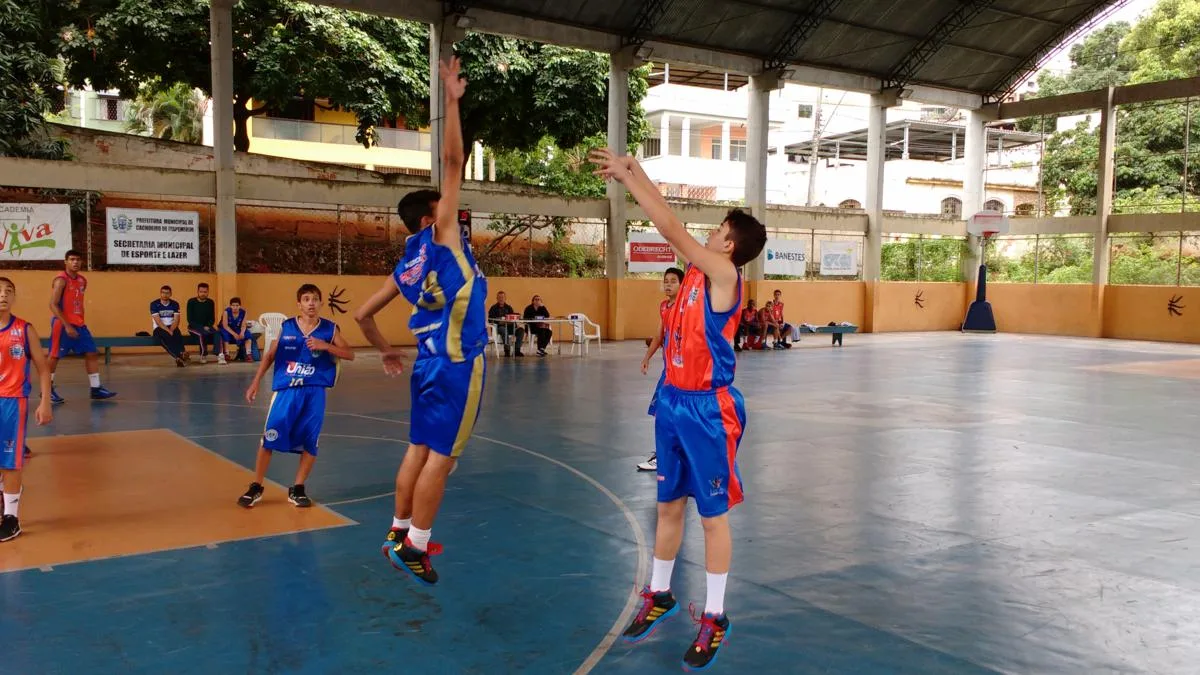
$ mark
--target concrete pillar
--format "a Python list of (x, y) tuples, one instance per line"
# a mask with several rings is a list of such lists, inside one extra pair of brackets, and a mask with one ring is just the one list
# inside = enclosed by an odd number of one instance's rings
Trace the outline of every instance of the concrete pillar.
[[(775, 73), (766, 73), (750, 77), (748, 90), (749, 101), (747, 123), (747, 152), (744, 201), (753, 214), (760, 222), (767, 224), (766, 199), (770, 92), (783, 85), (780, 79)], [(761, 281), (764, 277), (764, 261), (761, 255), (746, 266), (745, 277), (747, 281)]]
[(217, 303), (227, 303), (230, 297), (238, 294), (237, 285), (236, 182), (233, 141), (234, 122), (233, 115), (234, 95), (233, 86), (232, 29), (232, 8), (235, 0), (213, 0), (210, 5), (210, 48), (212, 79), (214, 133), (213, 137), (215, 184), (214, 243), (215, 255), (214, 268), (217, 274)]
[(730, 161), (730, 135), (731, 125), (729, 121), (722, 122), (720, 151), (721, 155), (720, 159), (723, 161)]
[[(962, 218), (967, 219), (983, 209), (985, 197), (985, 175), (987, 152), (986, 123), (991, 117), (980, 111), (969, 111), (966, 122), (965, 135), (962, 211)], [(982, 254), (982, 239), (973, 235), (967, 235), (967, 252), (962, 263), (963, 279), (968, 282), (975, 282)]]
[(441, 158), (443, 143), (443, 127), (442, 122), (444, 94), (440, 76), (440, 61), (453, 56), (453, 44), (465, 36), (465, 30), (457, 28), (453, 23), (453, 17), (449, 17), (440, 23), (432, 24), (430, 28), (429, 60), (430, 82), (430, 96), (429, 101), (431, 145), (431, 181), (434, 189), (440, 188), (442, 177)]
[[(622, 286), (620, 281), (625, 276), (626, 268), (625, 252), (627, 240), (627, 195), (624, 185), (616, 181), (609, 181), (607, 187), (609, 210), (607, 226), (605, 255), (608, 298), (607, 314), (609, 339), (620, 340), (625, 338), (623, 315)], [(635, 59), (628, 49), (611, 54), (610, 59), (607, 132), (608, 147), (617, 155), (628, 155), (628, 101), (629, 89), (628, 72), (635, 64)], [(663, 142), (665, 151), (666, 138), (664, 134)]]
[(868, 228), (864, 247), (862, 264), (864, 281), (871, 283), (880, 281), (884, 183), (886, 160), (886, 133), (887, 109), (897, 104), (896, 95), (889, 93), (872, 95), (870, 106), (867, 111), (868, 123), (865, 209), (868, 217)]
[(691, 147), (691, 130), (690, 117), (685, 116), (682, 119), (681, 141), (680, 156), (685, 157), (690, 157)]
[(904, 128), (902, 154), (902, 159), (907, 160), (909, 159), (910, 128), (907, 124)]
[(473, 154), (473, 179), (477, 181), (482, 181), (484, 176), (484, 147), (482, 143), (477, 141), (474, 145)]
[(670, 115), (663, 111), (660, 118), (660, 156), (665, 157), (669, 155), (670, 121)]
[(1096, 215), (1097, 220), (1094, 243), (1093, 282), (1100, 292), (1108, 282), (1110, 245), (1108, 231), (1108, 218), (1111, 212), (1113, 195), (1114, 155), (1116, 136), (1116, 116), (1113, 102), (1114, 88), (1108, 87), (1105, 105), (1101, 111), (1099, 133), (1099, 150), (1097, 172), (1097, 192)]

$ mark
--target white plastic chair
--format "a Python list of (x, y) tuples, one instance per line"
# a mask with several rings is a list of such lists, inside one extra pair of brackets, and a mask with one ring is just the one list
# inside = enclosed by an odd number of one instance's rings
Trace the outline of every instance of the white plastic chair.
[(495, 357), (500, 357), (500, 340), (498, 334), (496, 323), (488, 322), (489, 343), (492, 345)]
[(576, 353), (576, 349), (580, 348), (583, 354), (587, 354), (590, 341), (594, 339), (598, 344), (598, 349), (602, 350), (602, 346), (600, 326), (588, 318), (586, 314), (580, 313), (572, 313), (567, 316), (573, 321), (572, 354)]
[(281, 331), (282, 325), (288, 318), (284, 313), (262, 313), (258, 319), (259, 324), (264, 327), (264, 343), (262, 351), (265, 354), (270, 348), (272, 341), (278, 338)]

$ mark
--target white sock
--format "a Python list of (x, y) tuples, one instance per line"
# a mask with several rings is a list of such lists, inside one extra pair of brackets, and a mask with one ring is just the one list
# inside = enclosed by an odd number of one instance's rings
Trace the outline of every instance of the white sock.
[(415, 527), (410, 527), (409, 533), (407, 537), (413, 548), (423, 552), (426, 551), (431, 537), (431, 530), (423, 530)]
[(409, 529), (411, 526), (411, 519), (402, 519), (393, 517), (392, 529)]
[(21, 492), (13, 493), (4, 492), (4, 500), (5, 514), (17, 517)]
[(55, 373), (51, 373), (51, 378), (53, 384), (55, 380)]
[(724, 599), (727, 577), (727, 573), (717, 574), (711, 573), (707, 573), (707, 598), (705, 608), (705, 613), (719, 616), (724, 613)]
[(661, 560), (655, 557), (653, 560), (652, 575), (650, 586), (651, 592), (657, 592), (666, 591), (670, 589), (671, 578), (675, 561), (673, 559), (668, 561)]
[(101, 385), (100, 377), (98, 373), (93, 373), (88, 375), (89, 381), (91, 388), (99, 388)]

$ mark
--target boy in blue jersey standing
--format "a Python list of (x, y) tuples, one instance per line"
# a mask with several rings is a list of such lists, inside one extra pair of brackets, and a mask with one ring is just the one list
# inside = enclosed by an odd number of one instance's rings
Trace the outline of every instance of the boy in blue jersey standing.
[(445, 102), (442, 193), (425, 189), (408, 194), (398, 203), (399, 214), (412, 235), (407, 239), (404, 257), (381, 288), (354, 315), (365, 336), (381, 351), (385, 372), (393, 376), (402, 372), (401, 352), (390, 345), (379, 330), (373, 317), (401, 293), (414, 307), (408, 326), (418, 341), (418, 353), (412, 367), (410, 444), (397, 474), (394, 517), (382, 549), (395, 568), (405, 570), (426, 584), (435, 584), (439, 578), (429, 561), (431, 529), (443, 497), (445, 483), (472, 432), (479, 412), (485, 373), (484, 351), (487, 344), (486, 282), (457, 223), (458, 196), (463, 176), (464, 155), (458, 104), (467, 83), (460, 77), (457, 57), (441, 66)]
[(247, 402), (254, 403), (260, 382), (270, 367), (274, 365), (273, 394), (262, 439), (257, 455), (255, 480), (238, 500), (240, 507), (251, 508), (260, 501), (264, 492), (263, 482), (274, 451), (301, 454), (294, 485), (289, 488), (288, 501), (298, 507), (310, 507), (313, 503), (306, 493), (305, 482), (316, 460), (326, 401), (326, 389), (335, 386), (338, 374), (337, 359), (354, 360), (354, 354), (333, 321), (319, 317), (322, 298), (321, 290), (313, 284), (304, 284), (297, 291), (299, 315), (284, 322), (278, 339), (272, 343), (245, 395)]

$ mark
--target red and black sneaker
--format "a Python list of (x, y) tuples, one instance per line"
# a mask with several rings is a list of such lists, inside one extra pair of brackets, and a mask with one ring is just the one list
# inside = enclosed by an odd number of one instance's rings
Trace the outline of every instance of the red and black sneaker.
[(719, 616), (705, 612), (698, 620), (695, 615), (694, 608), (690, 608), (693, 621), (699, 624), (700, 628), (696, 639), (683, 657), (683, 666), (685, 670), (693, 671), (707, 668), (716, 660), (719, 650), (724, 643), (730, 632), (731, 624), (727, 616), (723, 613)]
[(679, 607), (675, 599), (670, 591), (652, 592), (647, 585), (642, 592), (642, 606), (632, 622), (623, 633), (622, 637), (626, 642), (636, 643), (648, 638), (661, 622), (678, 612)]
[(430, 553), (414, 549), (406, 538), (402, 544), (394, 546), (388, 553), (389, 559), (393, 567), (409, 572), (420, 581), (428, 585), (437, 584), (438, 576), (430, 561)]
[[(389, 552), (397, 545), (403, 543), (407, 536), (408, 532), (408, 528), (400, 528), (392, 527), (389, 531), (381, 548), (381, 552), (385, 557), (390, 559)], [(433, 556), (439, 555), (444, 551), (443, 545), (437, 542), (430, 541), (427, 548), (428, 555)]]

